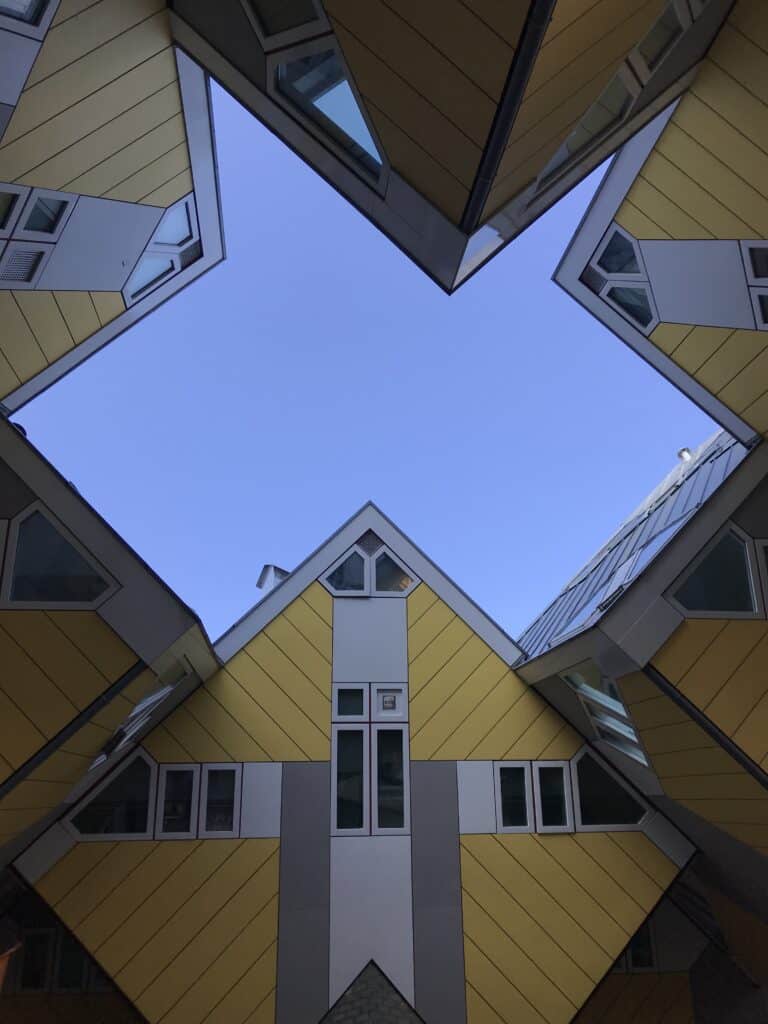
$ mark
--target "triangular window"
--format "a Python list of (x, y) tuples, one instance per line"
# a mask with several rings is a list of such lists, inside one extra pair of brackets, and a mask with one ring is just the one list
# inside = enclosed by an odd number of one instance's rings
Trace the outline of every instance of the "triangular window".
[(589, 753), (585, 753), (578, 761), (576, 766), (578, 801), (578, 808), (580, 816), (580, 825), (589, 827), (600, 826), (633, 825), (640, 823), (646, 812), (645, 807), (637, 801), (625, 787)]
[(143, 756), (137, 756), (89, 800), (71, 819), (72, 826), (82, 835), (96, 836), (107, 835), (147, 835), (150, 831), (149, 809), (151, 792), (153, 787), (153, 770)]
[(388, 553), (384, 552), (375, 559), (375, 591), (380, 592), (403, 592), (409, 589), (413, 582), (411, 577)]
[(728, 530), (698, 563), (674, 594), (675, 599), (686, 611), (694, 613), (754, 613), (756, 609), (746, 541), (732, 530)]
[(18, 602), (91, 604), (109, 589), (109, 584), (76, 548), (57, 529), (41, 512), (35, 511), (19, 523), (10, 593), (10, 600)]
[(362, 555), (354, 550), (349, 556), (332, 570), (326, 578), (327, 582), (332, 589), (339, 592), (363, 592), (365, 588), (365, 562)]

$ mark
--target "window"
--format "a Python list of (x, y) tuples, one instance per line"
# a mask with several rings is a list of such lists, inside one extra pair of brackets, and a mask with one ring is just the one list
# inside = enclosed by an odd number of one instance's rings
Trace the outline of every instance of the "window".
[(407, 827), (406, 815), (405, 778), (408, 762), (408, 746), (407, 727), (381, 724), (373, 724), (372, 729), (372, 756), (374, 791), (376, 796), (374, 809), (373, 834), (381, 834), (402, 833)]
[(52, 929), (28, 929), (23, 932), (22, 940), (21, 961), (18, 986), (19, 992), (38, 992), (45, 991), (49, 988), (52, 963), (54, 933)]
[(382, 160), (359, 102), (348, 78), (338, 51), (332, 48), (326, 48), (316, 52), (305, 52), (277, 65), (276, 86), (278, 93), (284, 97), (351, 157), (357, 166), (376, 179), (381, 174)]
[(643, 287), (621, 285), (609, 285), (604, 295), (631, 319), (642, 327), (648, 327), (654, 317), (649, 298), (648, 291)]
[(96, 568), (51, 519), (38, 508), (15, 522), (12, 528), (12, 545), (15, 537), (15, 551), (10, 579), (3, 592), (11, 602), (40, 604), (48, 606), (58, 604), (92, 606), (112, 588), (105, 575)]
[(63, 215), (68, 205), (64, 200), (43, 197), (36, 200), (28, 216), (24, 222), (23, 229), (25, 231), (53, 234)]
[(133, 299), (137, 298), (156, 286), (167, 277), (174, 273), (176, 268), (172, 259), (154, 254), (145, 254), (139, 261), (135, 270), (128, 281), (127, 288)]
[(594, 754), (585, 750), (574, 760), (572, 767), (575, 796), (577, 829), (585, 831), (619, 827), (638, 826), (647, 813), (647, 806), (634, 797), (614, 773), (598, 761)]
[(498, 762), (494, 764), (497, 831), (513, 833), (533, 831), (534, 826), (533, 815), (533, 805), (530, 762)]
[(541, 761), (533, 763), (533, 783), (537, 830), (542, 833), (553, 832), (566, 832), (573, 831), (573, 816), (568, 761)]
[(645, 333), (649, 333), (659, 321), (640, 247), (636, 240), (620, 226), (614, 223), (607, 232), (580, 278), (585, 285)]
[(151, 239), (124, 286), (123, 296), (127, 304), (136, 302), (202, 256), (202, 251), (194, 197), (189, 195), (177, 202), (164, 213)]
[(684, 1), (677, 1), (668, 5), (640, 44), (632, 56), (633, 62), (643, 80), (647, 80), (652, 73), (675, 46), (691, 22), (690, 14)]
[(31, 24), (37, 24), (43, 11), (47, 4), (47, 0), (0, 0), (0, 14)]
[(4, 190), (0, 190), (0, 230), (6, 229), (10, 224), (13, 213), (19, 199), (19, 193), (15, 192), (9, 192)]
[(577, 692), (595, 736), (644, 765), (648, 763), (631, 719), (613, 680), (601, 672), (597, 665), (588, 661), (561, 673), (561, 677)]
[(199, 837), (204, 838), (215, 838), (236, 837), (239, 832), (239, 822), (241, 779), (241, 766), (229, 764), (208, 764), (203, 766), (200, 790), (200, 804)]
[(419, 582), (415, 576), (372, 531), (367, 531), (354, 546), (327, 570), (321, 581), (334, 596), (347, 597), (360, 597), (373, 596), (396, 597), (407, 596)]
[(617, 230), (614, 230), (597, 261), (597, 266), (607, 274), (641, 274), (635, 247), (631, 240), (625, 235)]
[(334, 820), (334, 834), (369, 834), (368, 800), (369, 784), (369, 729), (367, 725), (359, 727), (339, 725), (332, 727), (333, 737), (332, 812)]
[(757, 597), (754, 584), (752, 542), (730, 525), (705, 551), (687, 572), (683, 580), (673, 592), (673, 599), (685, 613), (695, 616), (714, 616), (721, 615), (749, 617), (757, 614)]
[(333, 721), (369, 721), (368, 701), (370, 687), (366, 684), (357, 685), (353, 684), (334, 684), (333, 689)]
[(87, 986), (87, 979), (88, 957), (80, 943), (68, 932), (61, 930), (58, 935), (56, 958), (53, 983), (55, 991), (62, 992), (83, 991)]
[(162, 765), (160, 769), (159, 776), (156, 833), (158, 838), (190, 838), (195, 837), (198, 811), (199, 767), (186, 765)]
[(142, 754), (138, 754), (123, 768), (105, 782), (74, 811), (67, 820), (81, 838), (101, 838), (105, 836), (124, 838), (152, 838), (152, 825), (150, 810), (155, 787), (156, 767)]

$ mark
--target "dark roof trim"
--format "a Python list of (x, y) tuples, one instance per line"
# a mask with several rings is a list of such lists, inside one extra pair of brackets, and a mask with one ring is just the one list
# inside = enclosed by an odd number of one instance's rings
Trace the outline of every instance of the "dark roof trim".
[(526, 87), (557, 0), (532, 0), (530, 8), (510, 68), (473, 184), (459, 225), (469, 235), (477, 228), (512, 129), (520, 108)]
[(650, 663), (641, 669), (648, 679), (652, 682), (693, 720), (717, 743), (745, 769), (755, 780), (768, 790), (768, 774), (747, 756), (742, 749), (727, 736), (701, 711), (691, 702), (657, 669)]

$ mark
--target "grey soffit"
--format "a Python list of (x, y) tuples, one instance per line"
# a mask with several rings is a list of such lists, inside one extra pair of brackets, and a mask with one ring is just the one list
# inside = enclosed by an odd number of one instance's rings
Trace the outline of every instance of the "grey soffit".
[(23, 89), (24, 85), (41, 45), (37, 40), (0, 28), (0, 103), (15, 106)]
[(598, 622), (603, 612), (640, 574), (742, 461), (748, 452), (747, 448), (724, 432), (720, 432), (694, 452), (689, 462), (681, 461), (545, 610), (517, 639), (529, 660)]

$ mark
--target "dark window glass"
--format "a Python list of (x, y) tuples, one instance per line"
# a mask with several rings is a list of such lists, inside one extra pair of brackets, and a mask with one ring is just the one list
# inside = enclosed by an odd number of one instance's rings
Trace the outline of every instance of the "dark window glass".
[(760, 247), (752, 247), (749, 251), (753, 274), (757, 278), (768, 278), (768, 246), (762, 246)]
[(168, 770), (165, 776), (165, 787), (162, 826), (162, 831), (166, 833), (187, 833), (191, 831), (192, 802), (193, 798), (194, 776), (191, 770)]
[(378, 828), (404, 828), (404, 777), (403, 734), (402, 730), (379, 729), (377, 733), (377, 790)]
[(639, 46), (638, 49), (644, 60), (649, 70), (653, 70), (661, 61), (684, 32), (676, 13), (672, 8), (668, 7)]
[(628, 949), (629, 955), (629, 965), (631, 969), (652, 969), (655, 965), (655, 960), (650, 927), (647, 920), (636, 933), (630, 941)]
[(581, 820), (584, 825), (617, 825), (638, 823), (645, 813), (644, 809), (618, 781), (611, 775), (589, 754), (585, 754), (577, 763), (577, 772)]
[(362, 591), (364, 587), (364, 560), (358, 552), (353, 552), (346, 560), (329, 574), (327, 578), (328, 582), (332, 588), (338, 591)]
[(364, 734), (362, 730), (342, 730), (337, 733), (337, 829), (359, 829), (363, 827), (363, 776)]
[(88, 803), (73, 819), (74, 826), (84, 835), (144, 833), (148, 831), (149, 800), (151, 772), (148, 763), (138, 756)]
[(556, 766), (542, 766), (537, 769), (539, 773), (539, 785), (542, 820), (540, 824), (544, 827), (566, 826), (567, 822), (564, 769)]
[(206, 832), (233, 832), (234, 825), (235, 771), (231, 769), (210, 769), (207, 774), (207, 789), (205, 827)]
[(364, 695), (362, 689), (341, 689), (337, 691), (337, 707), (339, 715), (352, 715), (359, 716), (364, 713)]
[(48, 985), (48, 975), (51, 952), (52, 934), (47, 932), (30, 932), (24, 936), (22, 962), (20, 982), (20, 989), (27, 991), (41, 991), (46, 989)]
[[(18, 193), (8, 193), (0, 191), (0, 229), (4, 228), (8, 222), (18, 197)], [(3, 9), (0, 4), (0, 11)]]
[(22, 521), (19, 527), (10, 599), (17, 601), (89, 603), (97, 599), (108, 587), (107, 583), (75, 548), (69, 543), (41, 513), (35, 512)]
[(80, 991), (83, 987), (86, 962), (86, 954), (79, 942), (69, 932), (61, 932), (59, 936), (59, 952), (55, 983), (55, 988), (61, 991)]
[(377, 149), (336, 51), (330, 50), (294, 59), (278, 66), (277, 83), (279, 90), (350, 153), (369, 173), (378, 176), (381, 164)]
[(617, 286), (610, 288), (607, 294), (629, 317), (644, 327), (650, 323), (653, 317), (647, 293), (643, 288)]
[(690, 611), (731, 612), (754, 612), (754, 604), (750, 581), (746, 548), (744, 542), (735, 534), (727, 532), (699, 564), (677, 591), (675, 597), (683, 607)]
[(313, 21), (317, 19), (317, 13), (312, 0), (251, 0), (251, 5), (265, 34), (270, 35), (281, 33), (296, 28)]
[(383, 552), (376, 560), (375, 566), (376, 578), (376, 590), (387, 592), (401, 592), (407, 589), (412, 583), (411, 577), (387, 554)]
[(598, 266), (608, 274), (639, 274), (640, 270), (633, 245), (626, 237), (617, 231), (615, 231), (598, 261)]
[(764, 325), (768, 325), (768, 295), (764, 294), (759, 294), (758, 297), (761, 321)]
[(47, 4), (48, 0), (0, 0), (0, 14), (8, 16), (32, 24), (37, 24), (41, 14)]
[(525, 770), (522, 766), (508, 766), (499, 768), (500, 776), (500, 787), (502, 814), (502, 826), (507, 827), (526, 827), (528, 823)]
[(373, 555), (383, 544), (380, 538), (372, 530), (368, 530), (365, 534), (360, 537), (357, 542), (357, 546), (359, 547), (369, 555)]
[(68, 204), (64, 201), (51, 198), (39, 198), (35, 203), (24, 225), (24, 230), (46, 233), (53, 233), (56, 229)]

